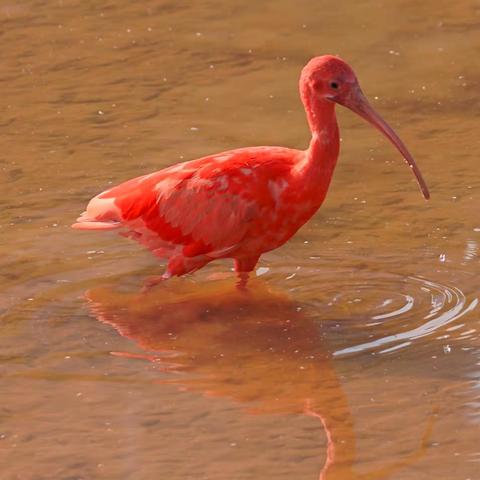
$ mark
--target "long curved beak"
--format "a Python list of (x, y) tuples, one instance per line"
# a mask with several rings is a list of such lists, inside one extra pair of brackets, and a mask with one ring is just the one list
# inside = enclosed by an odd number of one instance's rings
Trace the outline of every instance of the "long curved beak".
[(373, 108), (365, 97), (358, 84), (351, 90), (349, 95), (344, 98), (340, 98), (333, 100), (348, 108), (366, 120), (386, 136), (402, 155), (414, 174), (424, 197), (427, 200), (431, 197), (427, 186), (412, 156), (402, 141), (395, 132), (382, 118)]

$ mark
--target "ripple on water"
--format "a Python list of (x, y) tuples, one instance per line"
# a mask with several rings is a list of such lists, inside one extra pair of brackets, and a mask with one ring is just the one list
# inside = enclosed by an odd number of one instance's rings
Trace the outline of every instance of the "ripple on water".
[(421, 277), (377, 273), (361, 274), (357, 272), (354, 277), (345, 274), (344, 278), (326, 279), (321, 298), (316, 297), (315, 304), (321, 311), (322, 319), (339, 321), (335, 326), (340, 328), (348, 322), (349, 334), (341, 337), (352, 344), (335, 349), (333, 355), (338, 357), (364, 352), (375, 354), (384, 354), (414, 345), (416, 340), (436, 334), (435, 340), (454, 341), (458, 339), (467, 339), (477, 334), (475, 329), (466, 329), (464, 324), (456, 322), (478, 306), (478, 298), (467, 298), (460, 288), (444, 284)]

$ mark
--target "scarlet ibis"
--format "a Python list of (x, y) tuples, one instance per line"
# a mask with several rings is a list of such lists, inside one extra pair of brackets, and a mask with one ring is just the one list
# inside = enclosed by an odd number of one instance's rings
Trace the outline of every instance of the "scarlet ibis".
[(429, 198), (428, 189), (414, 160), (404, 144), (393, 130), (370, 105), (361, 90), (355, 74), (350, 66), (338, 57), (327, 55), (311, 59), (301, 72), (299, 87), (312, 137), (306, 151), (274, 146), (247, 147), (228, 151), (171, 166), (156, 172), (132, 179), (101, 193), (92, 199), (73, 227), (88, 230), (108, 230), (119, 229), (124, 236), (134, 239), (148, 248), (157, 256), (168, 261), (164, 274), (151, 281), (151, 285), (162, 280), (196, 271), (215, 259), (232, 258), (241, 284), (245, 285), (249, 274), (255, 267), (261, 255), (284, 244), (320, 207), (327, 193), (339, 152), (339, 133), (335, 112), (336, 103), (345, 106), (369, 122), (386, 136), (400, 152), (415, 175), (425, 199)]

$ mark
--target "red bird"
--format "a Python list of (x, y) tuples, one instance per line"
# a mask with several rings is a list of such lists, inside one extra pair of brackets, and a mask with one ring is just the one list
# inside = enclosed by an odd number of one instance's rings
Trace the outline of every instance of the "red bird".
[(241, 148), (178, 164), (150, 174), (135, 178), (99, 194), (90, 201), (85, 211), (72, 226), (79, 229), (104, 230), (122, 229), (123, 235), (136, 240), (150, 249), (155, 255), (168, 261), (165, 274), (150, 281), (150, 286), (162, 280), (196, 271), (215, 259), (232, 258), (242, 286), (262, 254), (283, 245), (320, 207), (327, 193), (339, 152), (339, 132), (335, 114), (335, 104), (343, 105), (364, 118), (383, 133), (397, 148), (413, 171), (425, 198), (429, 198), (428, 189), (412, 157), (403, 143), (391, 128), (374, 110), (363, 95), (356, 77), (350, 66), (338, 57), (326, 55), (311, 59), (302, 71), (299, 84), (301, 98), (305, 109), (312, 136), (308, 149), (304, 151), (274, 146)]

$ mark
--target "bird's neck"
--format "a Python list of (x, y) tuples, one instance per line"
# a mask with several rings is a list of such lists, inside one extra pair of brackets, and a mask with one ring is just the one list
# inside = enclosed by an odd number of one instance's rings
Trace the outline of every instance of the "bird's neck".
[(325, 99), (320, 99), (308, 91), (301, 94), (312, 136), (309, 146), (305, 153), (304, 157), (298, 166), (298, 173), (305, 189), (311, 191), (320, 204), (324, 199), (328, 189), (338, 157), (339, 149), (339, 135), (338, 126), (335, 113), (335, 103)]

